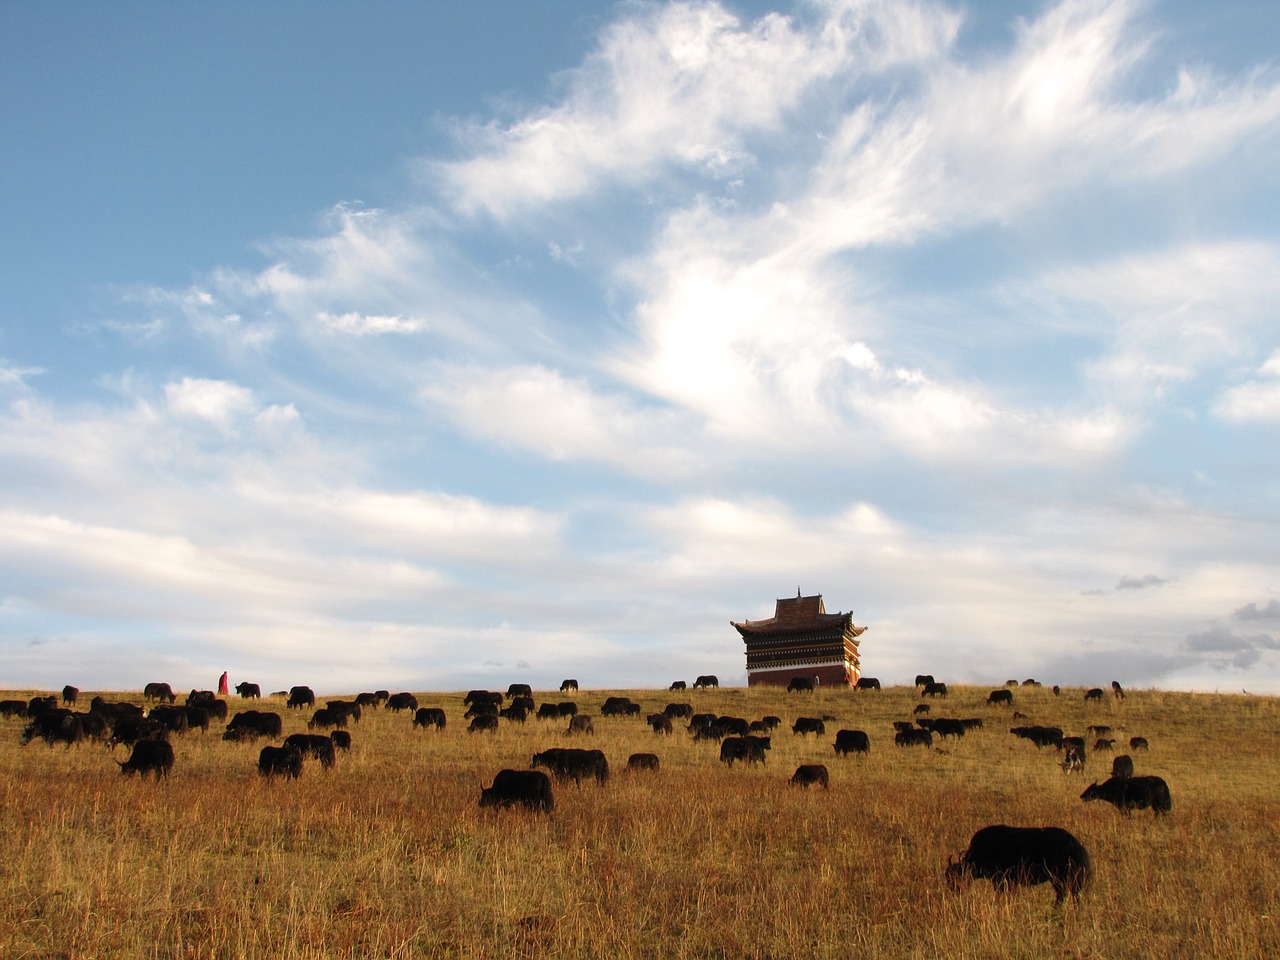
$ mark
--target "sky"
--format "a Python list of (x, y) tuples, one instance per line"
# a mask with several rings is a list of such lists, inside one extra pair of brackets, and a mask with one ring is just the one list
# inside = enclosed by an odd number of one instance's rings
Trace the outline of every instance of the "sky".
[(578, 678), (583, 688), (659, 688), (706, 672), (745, 685), (744, 646), (729, 621), (769, 617), (779, 597), (817, 594), (860, 626), (863, 673), (892, 685), (926, 672), (953, 683), (1043, 682), (1280, 694), (1280, 5), (1264, 2), (797, 0), (793, 3), (408, 2), (0, 3), (0, 688), (135, 689), (150, 681), (209, 688), (223, 670), (267, 688), (459, 690)]

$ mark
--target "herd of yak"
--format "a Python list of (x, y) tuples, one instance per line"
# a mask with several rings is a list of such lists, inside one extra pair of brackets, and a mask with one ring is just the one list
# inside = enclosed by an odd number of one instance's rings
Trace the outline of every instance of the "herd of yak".
[[(21, 744), (37, 739), (69, 746), (88, 740), (131, 748), (127, 760), (118, 762), (122, 773), (166, 777), (175, 763), (170, 737), (197, 728), (207, 732), (212, 721), (225, 723), (222, 739), (239, 742), (282, 737), (282, 716), (271, 710), (241, 709), (228, 718), (228, 704), (211, 691), (192, 690), (181, 706), (168, 683), (149, 683), (144, 689), (145, 706), (94, 697), (87, 711), (76, 711), (79, 689), (68, 685), (57, 695), (0, 701), (0, 717), (26, 719)], [(990, 878), (997, 888), (1049, 883), (1055, 891), (1055, 909), (1069, 893), (1076, 900), (1092, 875), (1089, 854), (1077, 838), (1062, 828), (994, 825), (976, 831), (966, 852), (950, 861), (944, 876), (953, 887), (964, 877)], [(415, 695), (381, 690), (346, 700), (329, 700), (319, 709), (311, 688), (297, 686), (273, 695), (287, 697), (286, 708), (312, 711), (307, 730), (260, 749), (257, 769), (262, 776), (298, 778), (307, 759), (332, 768), (338, 751), (351, 750), (350, 722), (358, 722), (365, 708), (410, 713), (414, 727), (444, 729), (448, 721), (441, 707), (419, 707)], [(599, 749), (559, 747), (533, 754), (529, 769), (502, 769), (480, 794), (480, 807), (519, 807), (549, 813), (555, 805), (552, 781), (608, 780), (610, 764)], [(757, 720), (695, 712), (688, 702), (668, 704), (663, 711), (645, 716), (645, 721), (657, 734), (672, 734), (677, 721), (696, 740), (717, 740), (725, 765), (763, 763), (781, 718), (768, 715)], [(463, 699), (469, 733), (497, 730), (500, 720), (522, 723), (529, 719), (567, 721), (567, 735), (592, 735), (592, 717), (580, 713), (572, 699), (535, 705), (529, 685), (516, 683), (505, 691), (472, 690)], [(1113, 758), (1111, 777), (1086, 788), (1080, 798), (1108, 802), (1127, 815), (1134, 809), (1151, 809), (1157, 817), (1172, 810), (1168, 784), (1159, 776), (1135, 776), (1132, 756), (1120, 755)], [(922, 698), (911, 719), (894, 722), (896, 746), (933, 748), (935, 739), (958, 738), (983, 725), (982, 718), (934, 718), (924, 699), (947, 697), (946, 685), (924, 674), (915, 679)], [(1087, 750), (1112, 752), (1116, 742), (1105, 724), (1088, 727), (1093, 745), (1056, 727), (1027, 725), (1010, 728), (1013, 735), (1061, 753), (1060, 767), (1067, 773), (1082, 771)], [(836, 756), (869, 753), (872, 739), (864, 730), (839, 729), (832, 744)], [(800, 764), (791, 779), (792, 785), (828, 787), (830, 774), (824, 764)], [(625, 697), (607, 697), (600, 710), (602, 716), (637, 717), (643, 709)], [(826, 724), (836, 717), (799, 717), (791, 727), (794, 735), (826, 735)], [(654, 753), (635, 753), (626, 761), (629, 770), (657, 770), (660, 762)], [(991, 691), (986, 703), (1012, 707), (1012, 680), (1003, 689)], [(261, 697), (257, 684), (241, 683), (235, 689), (243, 701)], [(813, 690), (810, 678), (796, 677), (788, 691)], [(702, 676), (692, 686), (700, 688), (719, 687), (715, 676)], [(877, 680), (863, 677), (857, 690), (879, 690)], [(1128, 740), (1131, 752), (1148, 748), (1144, 737)], [(577, 680), (564, 680), (560, 693), (577, 693)], [(1103, 700), (1103, 688), (1087, 690), (1085, 700)], [(1123, 700), (1125, 691), (1113, 680), (1111, 695)], [(674, 693), (688, 688), (679, 680), (669, 688)], [(1021, 685), (1039, 687), (1033, 679)]]

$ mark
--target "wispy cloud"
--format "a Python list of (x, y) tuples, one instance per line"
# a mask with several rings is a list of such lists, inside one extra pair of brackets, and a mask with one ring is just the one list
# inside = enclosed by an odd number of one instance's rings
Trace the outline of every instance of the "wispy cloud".
[(680, 166), (715, 178), (734, 174), (757, 161), (747, 141), (750, 134), (777, 130), (815, 82), (930, 58), (951, 41), (959, 21), (952, 13), (916, 4), (853, 1), (820, 7), (818, 22), (807, 26), (776, 13), (746, 24), (718, 3), (680, 3), (644, 8), (609, 27), (589, 60), (565, 77), (563, 101), (537, 110), (509, 124), (485, 126), (464, 131), (471, 157), (442, 167), (440, 172), (463, 210), (482, 210), (501, 218), (588, 193), (615, 181), (639, 187), (665, 170)]
[(1171, 579), (1152, 574), (1147, 574), (1140, 577), (1128, 576), (1122, 577), (1116, 585), (1115, 590), (1143, 590), (1163, 586), (1169, 583)]

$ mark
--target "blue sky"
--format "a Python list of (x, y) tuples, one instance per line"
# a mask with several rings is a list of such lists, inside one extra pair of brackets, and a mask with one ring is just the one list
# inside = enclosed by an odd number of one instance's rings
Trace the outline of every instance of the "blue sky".
[(926, 671), (959, 683), (1035, 676), (1050, 682), (1280, 692), (1280, 162), (1280, 14), (1274, 4), (846, 2), (625, 4), (0, 3), (0, 686), (209, 686), (221, 671), (271, 687), (452, 689), (577, 678), (587, 687), (648, 687), (708, 672), (745, 683), (743, 651), (729, 620), (762, 617), (798, 588), (862, 623), (864, 671), (892, 684)]

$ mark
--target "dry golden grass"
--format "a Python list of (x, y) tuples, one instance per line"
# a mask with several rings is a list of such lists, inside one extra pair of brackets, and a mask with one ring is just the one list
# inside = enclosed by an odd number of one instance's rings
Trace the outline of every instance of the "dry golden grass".
[[(1087, 782), (1105, 777), (1110, 757), (1092, 754), (1085, 779), (1061, 773), (1054, 753), (1008, 735), (1010, 709), (983, 706), (988, 688), (960, 688), (932, 704), (934, 716), (983, 717), (987, 727), (933, 751), (893, 747), (891, 722), (910, 717), (916, 691), (899, 688), (868, 694), (729, 689), (718, 691), (585, 691), (574, 699), (597, 718), (595, 739), (614, 770), (607, 786), (557, 784), (554, 815), (477, 809), (478, 791), (502, 767), (526, 767), (534, 751), (566, 743), (562, 723), (531, 721), (488, 735), (465, 733), (461, 694), (419, 694), (420, 704), (446, 707), (446, 732), (415, 730), (408, 715), (367, 710), (352, 730), (354, 749), (330, 772), (309, 761), (299, 782), (265, 781), (256, 774), (257, 746), (223, 743), (216, 732), (175, 737), (176, 765), (167, 782), (121, 776), (105, 747), (19, 746), (22, 721), (0, 719), (0, 958), (333, 958), (353, 957), (561, 958), (1017, 958), (1060, 957), (1260, 958), (1280, 956), (1280, 788), (1280, 702), (1274, 698), (1133, 691), (1123, 703), (1084, 704), (1080, 690), (1015, 692), (1017, 711), (1075, 734), (1098, 722), (1150, 739), (1150, 752), (1135, 755), (1139, 773), (1163, 775), (1174, 793), (1172, 815), (1124, 817), (1107, 805), (1077, 799)], [(1083, 900), (1055, 914), (1047, 885), (1000, 896), (983, 880), (954, 893), (942, 884), (942, 869), (979, 826), (999, 823), (1065, 826), (1092, 853), (1096, 879)], [(784, 717), (766, 766), (725, 768), (714, 744), (655, 735), (641, 721), (598, 718), (603, 697), (619, 692), (656, 711), (674, 698), (722, 715)], [(868, 730), (871, 756), (837, 760), (830, 746), (839, 727)], [(823, 762), (831, 772), (831, 790), (790, 788), (787, 780), (801, 762)], [(798, 715), (835, 715), (824, 737), (793, 737), (788, 726)], [(659, 753), (660, 772), (629, 774), (623, 767), (631, 752)], [(307, 716), (269, 698), (262, 704), (286, 716), (286, 733), (304, 730)]]

